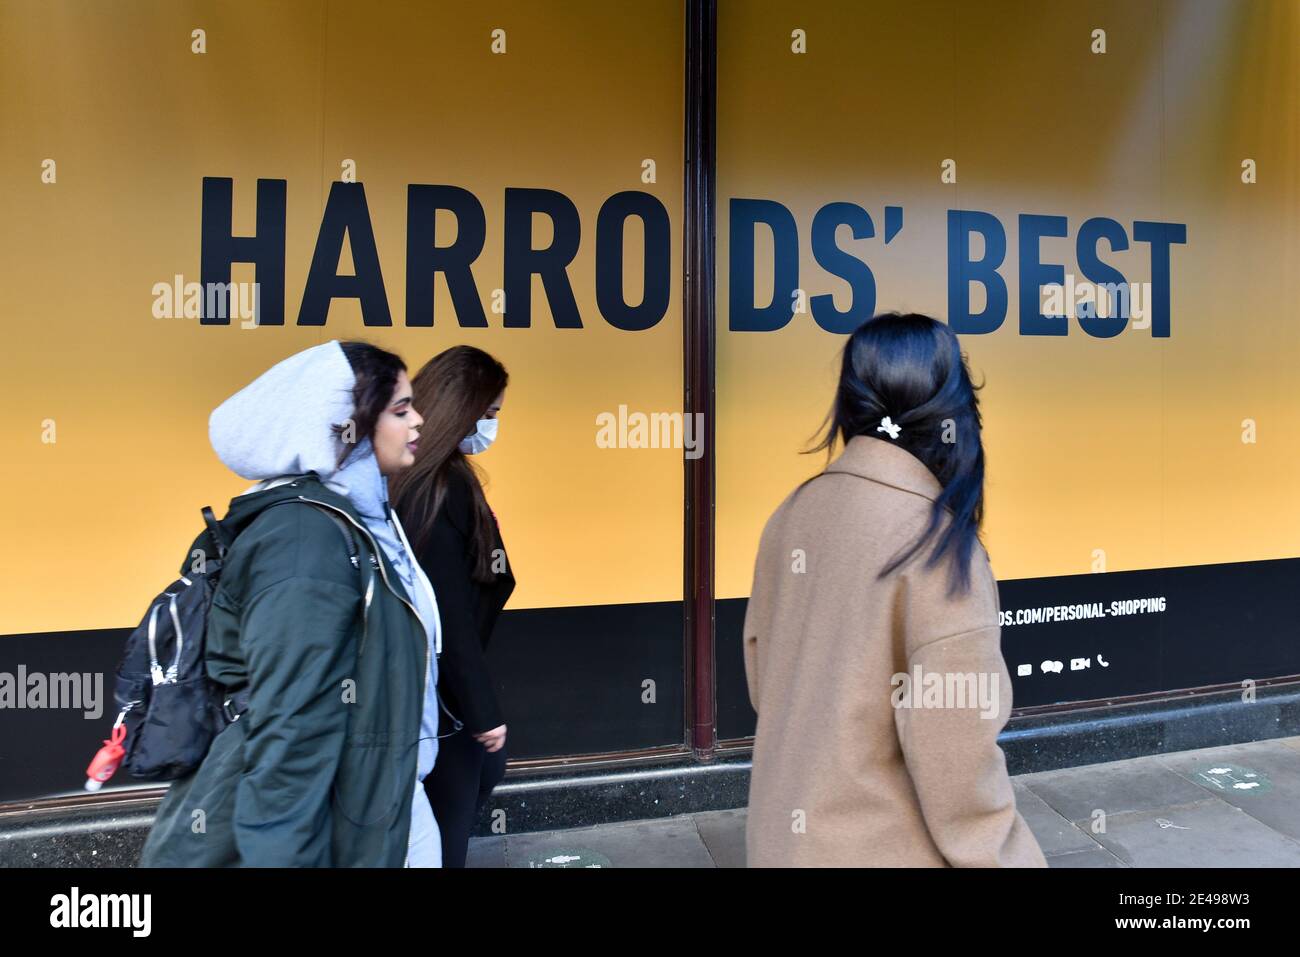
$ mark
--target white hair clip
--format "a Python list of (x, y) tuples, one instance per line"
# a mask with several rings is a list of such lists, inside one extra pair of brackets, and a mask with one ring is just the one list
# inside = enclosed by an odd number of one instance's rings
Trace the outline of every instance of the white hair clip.
[(880, 424), (875, 431), (888, 433), (892, 441), (897, 439), (901, 431), (901, 426), (893, 424), (889, 416), (885, 416)]

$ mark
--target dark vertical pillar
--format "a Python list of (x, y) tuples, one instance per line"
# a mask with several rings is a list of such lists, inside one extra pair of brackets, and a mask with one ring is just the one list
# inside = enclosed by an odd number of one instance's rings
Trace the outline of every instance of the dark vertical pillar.
[(685, 547), (684, 562), (687, 741), (699, 761), (713, 760), (716, 744), (716, 709), (714, 591), (714, 548), (715, 406), (714, 385), (715, 275), (714, 254), (716, 90), (716, 0), (687, 0), (686, 33), (684, 244), (684, 414), (703, 414), (702, 455), (685, 461)]

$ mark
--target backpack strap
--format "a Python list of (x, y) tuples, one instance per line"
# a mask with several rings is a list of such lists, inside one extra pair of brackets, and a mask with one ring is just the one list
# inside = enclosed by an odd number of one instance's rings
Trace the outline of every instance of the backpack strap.
[(218, 557), (223, 563), (230, 543), (225, 531), (215, 516), (210, 506), (204, 506), (201, 511), (212, 542), (217, 551)]
[(329, 517), (340, 530), (347, 544), (350, 562), (354, 568), (360, 568), (359, 554), (355, 538), (350, 526), (332, 510), (315, 504), (311, 502), (304, 502), (295, 498), (274, 503), (266, 508), (270, 509), (285, 504), (306, 504)]
[(350, 562), (354, 568), (360, 569), (359, 554), (355, 538), (352, 530), (348, 523), (343, 520), (332, 510), (309, 503), (313, 507), (327, 515), (337, 526), (343, 534), (348, 546)]
[[(228, 534), (220, 521), (216, 519), (211, 506), (204, 506), (201, 511), (211, 539), (220, 559), (224, 562), (226, 554), (232, 544)], [(360, 568), (359, 553), (354, 535), (348, 524), (341, 519), (333, 511), (310, 502), (304, 502), (328, 516), (340, 530), (347, 544), (350, 562), (354, 568)], [(299, 503), (300, 499), (286, 499), (268, 506), (268, 509), (282, 505)]]

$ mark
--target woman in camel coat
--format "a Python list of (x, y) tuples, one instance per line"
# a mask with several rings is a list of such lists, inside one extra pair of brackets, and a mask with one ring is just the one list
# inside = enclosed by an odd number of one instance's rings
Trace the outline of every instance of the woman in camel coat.
[(763, 531), (744, 628), (744, 653), (751, 702), (758, 715), (747, 826), (749, 866), (1046, 866), (1042, 851), (1018, 812), (997, 736), (1011, 712), (1011, 683), (1000, 648), (998, 591), (987, 556), (977, 537), (983, 508), (983, 458), (977, 402), (956, 337), (945, 325), (922, 315), (882, 315), (863, 324), (846, 343), (838, 393), (822, 450), (842, 442), (842, 454), (783, 501)]

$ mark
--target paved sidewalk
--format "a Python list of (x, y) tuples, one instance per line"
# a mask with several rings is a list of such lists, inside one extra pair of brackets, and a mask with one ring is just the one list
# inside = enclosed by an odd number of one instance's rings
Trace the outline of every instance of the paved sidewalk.
[[(1300, 867), (1300, 736), (1247, 744), (1170, 754), (1013, 777), (1019, 810), (1038, 839), (1051, 867)], [(611, 867), (744, 867), (744, 808), (568, 830), (472, 839), (468, 864), (472, 867), (602, 866)]]

